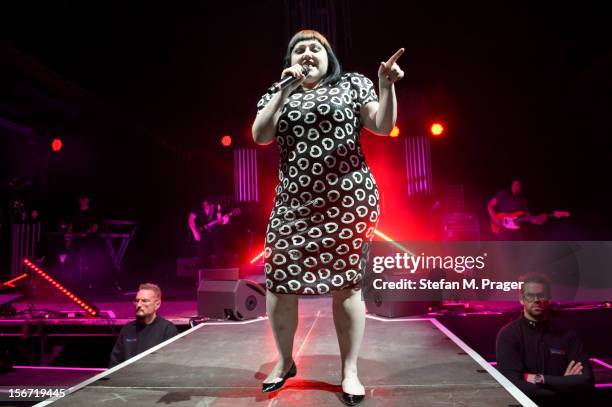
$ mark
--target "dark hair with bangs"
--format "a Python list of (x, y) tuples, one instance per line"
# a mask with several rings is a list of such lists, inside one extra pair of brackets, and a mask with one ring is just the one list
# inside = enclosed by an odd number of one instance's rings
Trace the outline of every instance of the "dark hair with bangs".
[(326, 75), (322, 80), (321, 85), (333, 84), (339, 80), (342, 74), (341, 65), (331, 48), (330, 44), (324, 36), (315, 30), (301, 30), (294, 35), (289, 42), (285, 56), (283, 60), (283, 70), (291, 66), (291, 52), (297, 43), (304, 40), (316, 40), (323, 46), (327, 53), (328, 61), (328, 69)]

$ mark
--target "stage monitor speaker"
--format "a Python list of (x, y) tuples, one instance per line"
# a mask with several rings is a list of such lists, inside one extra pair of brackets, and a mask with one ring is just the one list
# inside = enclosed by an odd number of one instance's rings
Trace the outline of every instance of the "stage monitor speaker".
[(265, 315), (266, 310), (265, 303), (265, 290), (255, 282), (248, 280), (224, 281), (201, 279), (198, 290), (197, 299), (198, 315), (211, 318), (220, 319), (227, 319), (242, 320), (251, 319)]
[(239, 273), (239, 277), (242, 279), (247, 279), (256, 282), (264, 287), (266, 283), (266, 275), (264, 269), (264, 264), (244, 264), (240, 266)]
[(239, 269), (237, 268), (208, 268), (198, 270), (198, 281), (207, 280), (230, 281), (240, 280)]

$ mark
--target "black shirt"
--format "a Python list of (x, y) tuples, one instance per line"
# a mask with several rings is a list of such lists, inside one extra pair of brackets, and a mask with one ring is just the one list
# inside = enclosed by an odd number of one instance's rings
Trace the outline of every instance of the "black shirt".
[(155, 319), (151, 324), (147, 325), (136, 320), (125, 325), (121, 330), (111, 354), (109, 367), (112, 367), (166, 340), (171, 338), (177, 334), (177, 329), (173, 323), (157, 315)]
[(97, 224), (97, 217), (91, 209), (87, 209), (83, 210), (79, 209), (74, 215), (71, 220), (72, 228), (72, 233), (76, 234), (83, 233), (87, 233), (91, 229), (93, 225)]
[[(196, 227), (200, 228), (204, 226), (213, 221), (219, 220), (217, 214), (218, 214), (217, 205), (212, 205), (209, 214), (206, 214), (202, 208), (203, 207), (196, 208), (191, 212), (196, 215), (195, 222)], [(211, 227), (209, 232), (214, 232), (218, 230), (219, 224), (216, 224)]]
[[(497, 369), (528, 396), (536, 399), (555, 396), (556, 394), (576, 392), (592, 388), (594, 381), (593, 371), (581, 341), (573, 330), (565, 329), (556, 322), (553, 315), (544, 321), (538, 322), (531, 321), (523, 316), (503, 327), (498, 334), (496, 344)], [(583, 368), (582, 375), (564, 376), (567, 367), (571, 360), (582, 363)], [(524, 381), (524, 373), (544, 374), (544, 384), (538, 385)]]
[(527, 200), (521, 196), (514, 195), (510, 190), (503, 190), (498, 192), (495, 196), (497, 203), (495, 209), (497, 213), (510, 213), (514, 212), (519, 211), (529, 212), (527, 202)]

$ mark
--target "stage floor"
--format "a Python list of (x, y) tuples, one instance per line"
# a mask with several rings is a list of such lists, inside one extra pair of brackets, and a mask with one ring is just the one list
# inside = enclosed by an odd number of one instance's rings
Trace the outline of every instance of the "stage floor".
[[(238, 322), (204, 323), (173, 339), (74, 387), (69, 395), (52, 403), (58, 406), (130, 405), (135, 406), (168, 405), (176, 406), (291, 406), (341, 406), (340, 359), (331, 312), (331, 298), (319, 298), (300, 301), (300, 321), (295, 340), (295, 356), (298, 372), (296, 377), (288, 380), (283, 389), (275, 393), (261, 394), (261, 382), (274, 365), (276, 355), (272, 336), (267, 319)], [(533, 405), (525, 396), (473, 351), (435, 320), (427, 318), (386, 319), (368, 316), (359, 363), (360, 377), (366, 388), (366, 398), (362, 406), (492, 406)]]

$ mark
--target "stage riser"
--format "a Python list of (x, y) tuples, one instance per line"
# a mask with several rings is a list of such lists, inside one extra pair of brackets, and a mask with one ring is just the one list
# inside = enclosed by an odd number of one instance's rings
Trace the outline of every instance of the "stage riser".
[[(487, 360), (491, 361), (495, 360), (495, 341), (497, 333), (505, 325), (519, 316), (517, 311), (498, 314), (468, 314), (461, 316), (438, 316), (437, 319)], [(574, 309), (556, 310), (556, 316), (562, 324), (574, 330), (582, 340), (588, 353), (592, 357), (604, 357), (612, 355), (612, 328), (612, 309), (592, 309), (586, 310)], [(599, 326), (603, 329), (592, 329)]]

